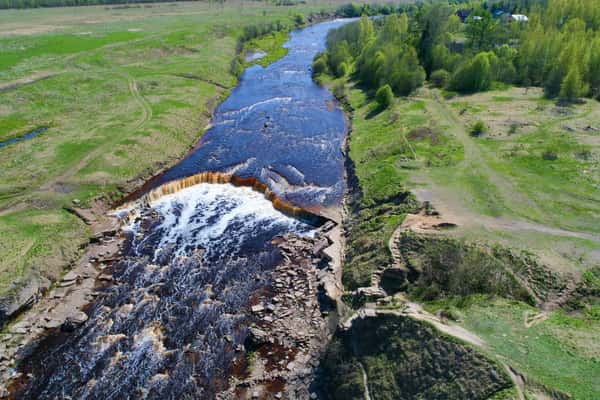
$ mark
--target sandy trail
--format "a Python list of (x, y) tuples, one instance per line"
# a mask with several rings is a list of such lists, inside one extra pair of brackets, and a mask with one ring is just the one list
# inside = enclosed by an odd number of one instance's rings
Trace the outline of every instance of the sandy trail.
[(478, 225), (491, 230), (501, 230), (518, 232), (529, 231), (566, 237), (582, 239), (600, 243), (600, 236), (587, 232), (581, 232), (568, 230), (528, 221), (515, 219), (504, 217), (490, 217), (470, 212), (463, 207), (455, 205), (451, 207), (447, 204), (457, 203), (451, 199), (439, 190), (435, 188), (428, 189), (420, 188), (412, 191), (420, 202), (428, 201), (434, 203), (436, 209), (443, 215), (452, 220), (459, 226), (474, 226)]

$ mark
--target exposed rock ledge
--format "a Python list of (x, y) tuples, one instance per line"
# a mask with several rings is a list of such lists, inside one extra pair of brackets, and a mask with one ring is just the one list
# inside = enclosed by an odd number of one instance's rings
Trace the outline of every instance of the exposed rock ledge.
[(273, 272), (274, 285), (270, 293), (257, 299), (257, 303), (251, 308), (255, 321), (249, 329), (249, 335), (243, 348), (239, 349), (238, 372), (231, 380), (229, 390), (219, 394), (218, 399), (310, 399), (316, 396), (311, 387), (320, 358), (338, 322), (336, 310), (341, 294), (339, 279), (342, 243), (339, 226), (327, 222), (319, 230), (315, 239), (297, 237), (290, 235), (274, 239), (282, 253), (284, 260)]
[(59, 280), (51, 286), (49, 282), (34, 281), (24, 290), (20, 291), (20, 298), (12, 304), (20, 308), (14, 311), (20, 314), (16, 321), (12, 321), (0, 334), (0, 399), (8, 396), (8, 385), (18, 379), (20, 374), (16, 370), (18, 362), (30, 353), (35, 348), (35, 344), (47, 335), (58, 330), (70, 331), (75, 329), (87, 320), (86, 308), (96, 297), (98, 288), (111, 282), (110, 267), (120, 254), (121, 239), (118, 235), (119, 223), (116, 218), (104, 215), (104, 210), (93, 211), (80, 209), (73, 210), (92, 226), (93, 236), (85, 253), (75, 266)]

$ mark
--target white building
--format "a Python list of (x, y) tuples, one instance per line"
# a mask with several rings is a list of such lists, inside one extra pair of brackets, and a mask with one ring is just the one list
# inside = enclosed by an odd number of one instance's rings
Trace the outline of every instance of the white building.
[(528, 18), (526, 15), (518, 14), (513, 14), (509, 17), (509, 21), (522, 22), (528, 22)]

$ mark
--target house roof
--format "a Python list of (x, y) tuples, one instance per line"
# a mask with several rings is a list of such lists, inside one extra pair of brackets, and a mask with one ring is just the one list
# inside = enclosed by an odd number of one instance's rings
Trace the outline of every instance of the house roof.
[(511, 17), (514, 21), (522, 22), (526, 22), (528, 21), (528, 17), (526, 15), (518, 14), (512, 14)]

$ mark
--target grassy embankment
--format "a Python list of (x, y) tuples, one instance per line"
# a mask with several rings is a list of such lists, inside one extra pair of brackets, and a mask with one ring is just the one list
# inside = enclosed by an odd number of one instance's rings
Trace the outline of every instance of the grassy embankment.
[[(222, 5), (203, 3), (152, 4), (134, 8), (112, 7), (88, 7), (0, 11), (0, 140), (22, 135), (39, 126), (50, 126), (49, 130), (36, 138), (0, 149), (0, 283), (0, 297), (16, 287), (20, 280), (32, 279), (38, 274), (55, 277), (76, 258), (89, 233), (87, 225), (63, 209), (77, 199), (85, 207), (95, 198), (114, 199), (133, 187), (132, 179), (146, 177), (175, 162), (194, 144), (208, 123), (213, 109), (237, 81), (230, 71), (230, 62), (235, 57), (237, 42), (245, 25), (277, 21), (293, 27), (294, 16), (336, 7), (337, 3), (325, 5), (310, 1), (296, 6), (281, 6), (252, 2), (233, 2)], [(280, 46), (287, 36), (281, 32), (248, 43), (269, 53), (262, 62), (269, 62), (285, 54)]]
[[(454, 240), (483, 244), (492, 249), (498, 246), (535, 254), (555, 274), (579, 280), (586, 270), (599, 263), (598, 221), (600, 198), (600, 143), (597, 139), (600, 126), (600, 104), (594, 100), (564, 108), (542, 98), (541, 91), (534, 89), (510, 88), (448, 99), (435, 89), (421, 89), (414, 96), (396, 99), (389, 109), (380, 112), (372, 98), (343, 79), (320, 78), (341, 94), (340, 83), (344, 83), (346, 99), (354, 111), (350, 150), (362, 196), (350, 221), (348, 247), (349, 260), (344, 273), (344, 282), (347, 289), (368, 285), (372, 271), (391, 261), (387, 245), (392, 232), (414, 205), (390, 207), (387, 200), (396, 197), (411, 199), (406, 194), (409, 190), (421, 200), (430, 200), (443, 215), (460, 226), (448, 233)], [(526, 315), (538, 315), (540, 310), (523, 302), (489, 297), (462, 297), (450, 290), (446, 293), (437, 286), (436, 296), (443, 296), (432, 309), (455, 312), (460, 323), (487, 341), (492, 355), (506, 361), (531, 380), (527, 387), (533, 394), (536, 383), (561, 390), (581, 399), (592, 399), (600, 393), (595, 377), (599, 374), (598, 347), (591, 338), (600, 326), (596, 305), (569, 316), (561, 309), (545, 314), (528, 328), (525, 324)], [(470, 135), (471, 125), (481, 119), (489, 128), (488, 133), (478, 138)], [(529, 288), (544, 291), (545, 287), (538, 288), (522, 279)], [(423, 300), (423, 290), (415, 290), (414, 295)], [(527, 298), (507, 291), (507, 297)], [(472, 278), (467, 269), (460, 271), (467, 278)], [(462, 266), (474, 264), (466, 257)], [(363, 217), (367, 209), (370, 217)]]

